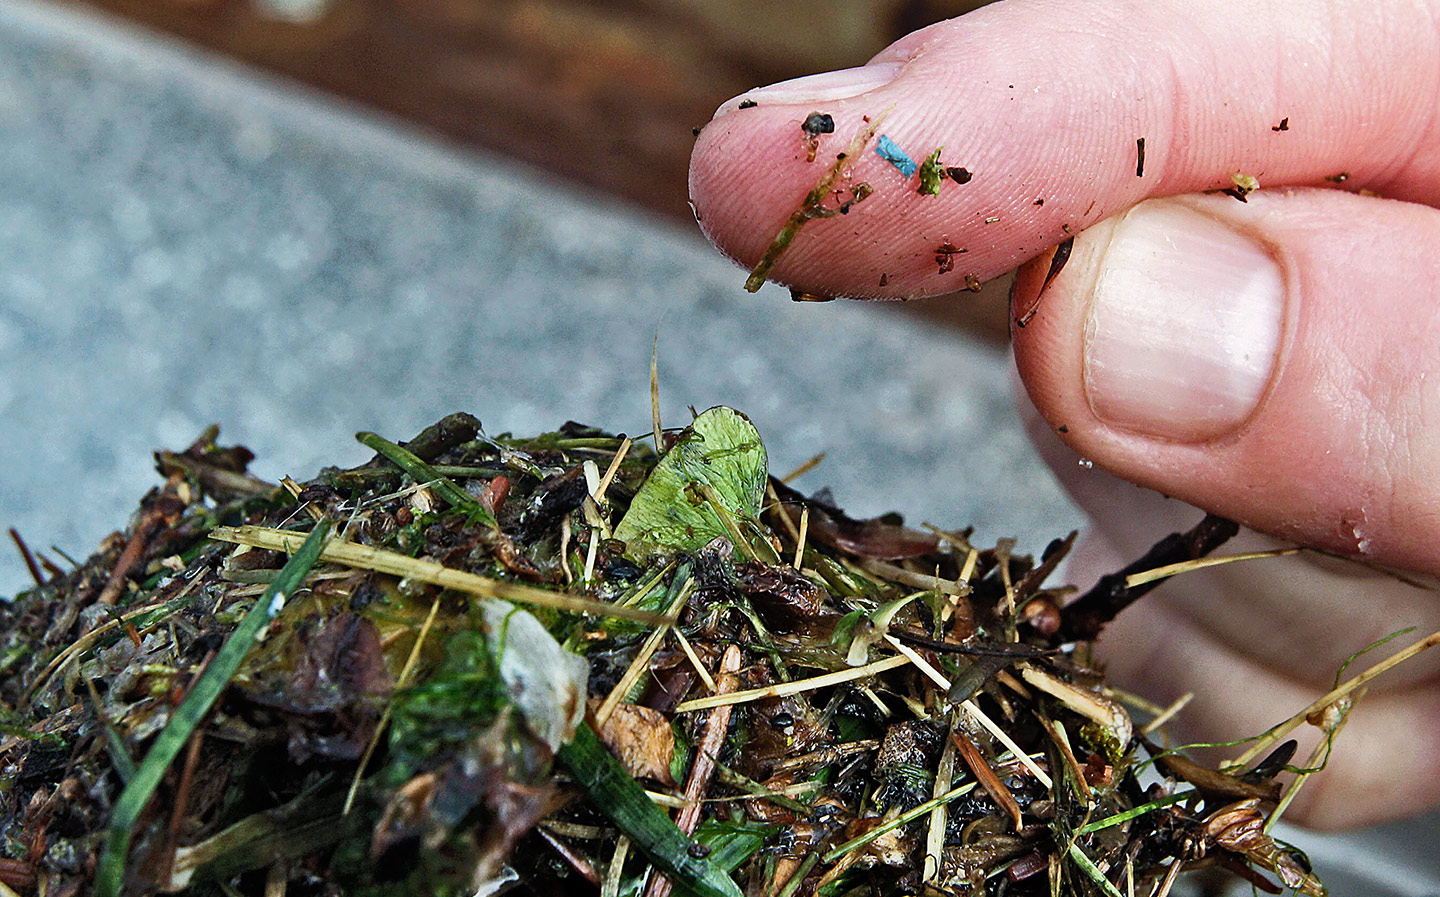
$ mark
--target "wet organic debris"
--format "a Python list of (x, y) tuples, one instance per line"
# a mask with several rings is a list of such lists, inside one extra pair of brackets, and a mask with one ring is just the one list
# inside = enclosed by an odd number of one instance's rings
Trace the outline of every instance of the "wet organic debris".
[[(1131, 719), (1139, 703), (1108, 688), (1069, 634), (1092, 631), (1131, 594), (1113, 581), (1102, 598), (1062, 611), (1066, 590), (1044, 583), (1072, 543), (1056, 539), (1038, 562), (940, 529), (914, 530), (895, 517), (860, 521), (769, 476), (760, 436), (740, 413), (719, 407), (662, 436), (665, 452), (575, 423), (533, 438), (487, 437), (470, 415), (452, 415), (403, 445), (361, 433), (377, 455), (363, 465), (276, 488), (247, 474), (248, 451), (217, 447), (213, 431), (183, 452), (157, 455), (165, 483), (145, 497), (127, 535), (113, 536), (84, 564), (0, 605), (0, 835), (0, 879), (9, 894), (387, 894), (818, 895), (1148, 893), (1186, 868), (1219, 864), (1314, 895), (1322, 892), (1302, 857), (1264, 831), (1289, 754), (1272, 753), (1252, 767), (1216, 771), (1162, 748), (1163, 737)], [(1145, 787), (1137, 777), (1158, 758), (1160, 781)]]
[(807, 162), (813, 162), (818, 152), (820, 135), (834, 133), (835, 125), (833, 118), (829, 113), (813, 112), (801, 123), (801, 129), (805, 136), (805, 142), (807, 149)]
[(1242, 202), (1248, 202), (1248, 196), (1260, 187), (1260, 182), (1255, 176), (1242, 172), (1236, 172), (1231, 175), (1232, 186), (1220, 191)]
[[(757, 292), (768, 277), (771, 270), (805, 224), (812, 220), (831, 217), (837, 214), (848, 214), (851, 208), (873, 194), (873, 188), (866, 182), (850, 183), (849, 172), (859, 155), (878, 132), (884, 115), (863, 117), (861, 127), (846, 150), (837, 153), (834, 160), (814, 188), (809, 191), (796, 209), (787, 219), (751, 271), (745, 283), (745, 289), (750, 292)], [(818, 144), (818, 131), (814, 137)]]
[(921, 163), (918, 170), (919, 185), (916, 191), (922, 195), (939, 196), (942, 182), (945, 176), (945, 170), (940, 162), (940, 157), (943, 147), (937, 147)]

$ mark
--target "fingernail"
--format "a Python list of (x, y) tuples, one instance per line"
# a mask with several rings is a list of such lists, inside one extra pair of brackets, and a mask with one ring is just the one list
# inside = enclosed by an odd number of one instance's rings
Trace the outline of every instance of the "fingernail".
[(804, 76), (751, 90), (722, 104), (717, 110), (716, 117), (738, 109), (741, 102), (752, 101), (758, 104), (771, 104), (784, 105), (829, 102), (858, 96), (892, 81), (902, 66), (901, 62), (886, 62)]
[(1120, 219), (1102, 256), (1087, 318), (1084, 342), (1084, 375), (1088, 401), (1097, 418), (1141, 435), (1198, 443), (1236, 430), (1256, 409), (1273, 375), (1280, 346), (1285, 310), (1284, 280), (1279, 265), (1267, 248), (1219, 220), (1173, 201), (1143, 202)]

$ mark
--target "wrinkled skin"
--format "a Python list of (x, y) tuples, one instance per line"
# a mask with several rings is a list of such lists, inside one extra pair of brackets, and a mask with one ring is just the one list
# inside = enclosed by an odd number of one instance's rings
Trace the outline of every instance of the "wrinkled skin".
[[(1254, 531), (1231, 550), (1293, 542), (1428, 578), (1440, 573), (1440, 188), (1440, 1), (1180, 0), (1009, 0), (902, 38), (865, 67), (760, 89), (724, 104), (695, 145), (691, 194), (704, 233), (740, 264), (752, 266), (799, 202), (870, 116), (918, 161), (941, 145), (943, 164), (967, 167), (974, 179), (926, 197), (868, 148), (848, 174), (876, 190), (848, 214), (809, 222), (771, 272), (772, 279), (809, 293), (874, 298), (944, 294), (1021, 266), (1011, 311), (1035, 316), (1014, 332), (1014, 352), (1038, 445), (1094, 521), (1074, 571), (1078, 579), (1122, 565), (1160, 535), (1193, 523), (1196, 506), (1240, 520)], [(1121, 616), (1099, 643), (1118, 679), (1162, 702), (1195, 690), (1187, 735), (1211, 741), (1257, 734), (1325, 692), (1346, 656), (1394, 630), (1415, 625), (1417, 637), (1440, 628), (1440, 597), (1347, 560), (1309, 553), (1180, 577)], [(1289, 815), (1320, 827), (1357, 825), (1416, 812), (1440, 803), (1440, 657), (1425, 655), (1377, 681), (1353, 714), (1329, 769), (1309, 784)], [(836, 133), (822, 136), (814, 163), (798, 125), (815, 110), (833, 115)], [(1256, 176), (1263, 187), (1244, 203), (1219, 193), (1237, 172)], [(1070, 260), (1039, 297), (1054, 246), (1074, 234)], [(945, 241), (964, 250), (946, 271), (935, 252)], [(1137, 176), (1137, 137), (1146, 138), (1143, 176)]]

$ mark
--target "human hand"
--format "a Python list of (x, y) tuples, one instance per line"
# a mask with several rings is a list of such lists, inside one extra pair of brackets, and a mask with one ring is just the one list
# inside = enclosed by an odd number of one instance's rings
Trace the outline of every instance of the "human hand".
[[(942, 294), (1022, 265), (1011, 312), (1032, 318), (1013, 334), (1018, 370), (1041, 419), (1041, 446), (1095, 523), (1082, 564), (1097, 573), (1132, 559), (1149, 542), (1186, 524), (1184, 506), (1077, 466), (1074, 452), (1126, 480), (1240, 521), (1269, 536), (1433, 577), (1440, 564), (1440, 211), (1440, 2), (1168, 0), (1161, 2), (1010, 0), (905, 37), (864, 67), (759, 89), (729, 102), (700, 135), (692, 162), (691, 195), (701, 227), (720, 249), (750, 267), (868, 117), (918, 162), (941, 146), (941, 163), (973, 174), (929, 197), (867, 146), (842, 182), (875, 188), (846, 214), (807, 222), (769, 276), (806, 293), (871, 298)], [(1333, 558), (1305, 555), (1184, 575), (1125, 612), (1100, 639), (1115, 677), (1163, 702), (1193, 689), (1190, 736), (1221, 741), (1258, 733), (1326, 691), (1346, 655), (1403, 626), (1440, 630), (1440, 599), (1428, 592)], [(1440, 661), (1425, 655), (1378, 681), (1353, 714), (1326, 772), (1314, 778), (1288, 815), (1321, 826), (1355, 825), (1405, 815), (1440, 803)], [(799, 124), (814, 111), (833, 115), (835, 133), (820, 136), (814, 162)], [(1240, 172), (1263, 184), (1245, 203), (1218, 193)], [(1069, 262), (1042, 292), (1054, 246), (1074, 235)]]

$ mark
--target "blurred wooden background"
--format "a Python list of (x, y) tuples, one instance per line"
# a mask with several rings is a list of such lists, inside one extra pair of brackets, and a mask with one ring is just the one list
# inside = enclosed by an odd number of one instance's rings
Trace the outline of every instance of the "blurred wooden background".
[[(108, 12), (391, 113), (462, 144), (492, 150), (686, 222), (686, 173), (694, 126), (707, 122), (718, 103), (751, 87), (833, 68), (858, 65), (904, 33), (982, 5), (983, 0), (66, 0)], [(989, 291), (920, 303), (922, 310), (996, 338), (1004, 337), (1004, 303)]]

